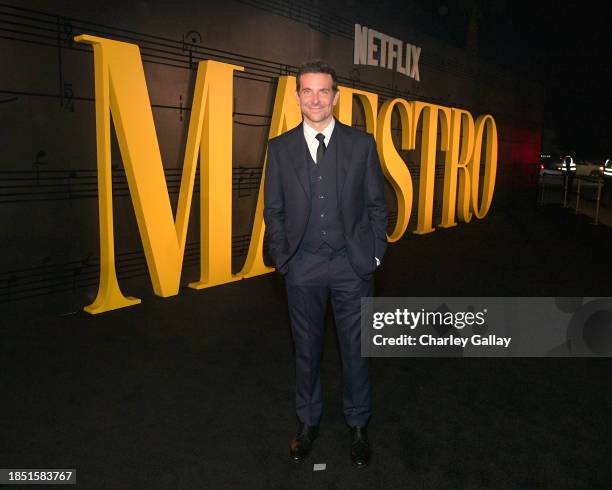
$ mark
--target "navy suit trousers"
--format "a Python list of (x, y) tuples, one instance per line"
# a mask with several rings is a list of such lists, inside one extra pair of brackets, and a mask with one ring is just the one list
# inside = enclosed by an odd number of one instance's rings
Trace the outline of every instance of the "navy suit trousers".
[(365, 280), (356, 275), (350, 263), (345, 250), (335, 251), (324, 244), (315, 254), (300, 249), (288, 263), (288, 271), (285, 276), (290, 316), (296, 356), (296, 410), (299, 419), (307, 425), (319, 425), (323, 406), (320, 370), (327, 302), (330, 297), (334, 314), (343, 367), (343, 412), (348, 426), (366, 426), (371, 413), (371, 392), (369, 376), (369, 358), (361, 358), (361, 297), (373, 295), (373, 277)]

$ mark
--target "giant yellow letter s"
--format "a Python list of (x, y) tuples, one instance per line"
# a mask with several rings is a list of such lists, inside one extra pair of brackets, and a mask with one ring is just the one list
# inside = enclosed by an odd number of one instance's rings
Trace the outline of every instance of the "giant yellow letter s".
[(394, 242), (400, 239), (407, 229), (411, 213), (413, 196), (413, 187), (409, 169), (395, 148), (392, 137), (391, 128), (392, 114), (394, 107), (398, 107), (402, 129), (401, 148), (407, 150), (414, 148), (412, 142), (413, 108), (411, 103), (403, 99), (391, 99), (384, 103), (379, 113), (376, 140), (383, 171), (385, 176), (392, 186), (397, 200), (397, 221), (394, 229), (388, 237), (389, 242)]
[(229, 282), (241, 278), (231, 274), (231, 242), (232, 118), (233, 72), (243, 67), (206, 60), (199, 63), (188, 134), (176, 221), (174, 220), (163, 169), (139, 48), (135, 45), (87, 35), (76, 36), (76, 41), (92, 45), (94, 52), (96, 120), (101, 263), (99, 290), (96, 299), (84, 309), (92, 315), (138, 303), (139, 299), (126, 297), (122, 294), (116, 278), (113, 227), (111, 158), (110, 151), (110, 115), (112, 115), (148, 266), (155, 294), (166, 297), (178, 292), (198, 156), (201, 160), (201, 278), (190, 287), (201, 288)]

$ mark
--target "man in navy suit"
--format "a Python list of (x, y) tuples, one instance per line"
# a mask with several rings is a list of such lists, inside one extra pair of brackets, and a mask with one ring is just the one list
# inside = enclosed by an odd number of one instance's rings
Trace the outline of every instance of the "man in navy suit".
[(285, 278), (296, 358), (296, 410), (300, 423), (297, 434), (290, 447), (290, 458), (296, 462), (303, 460), (317, 435), (323, 407), (320, 377), (320, 366), (327, 301), (331, 297), (343, 365), (343, 412), (351, 434), (351, 462), (358, 467), (366, 466), (371, 458), (366, 429), (371, 412), (371, 393), (367, 358), (361, 358), (361, 330), (360, 323), (361, 297), (373, 296), (373, 273), (382, 260), (386, 247), (387, 208), (384, 194), (383, 179), (374, 139), (371, 135), (342, 124), (332, 116), (339, 97), (336, 75), (332, 67), (321, 61), (303, 63), (297, 75), (297, 100), (303, 116), (303, 123), (269, 142), (265, 175), (264, 215), (269, 241), (269, 250), (277, 269)]

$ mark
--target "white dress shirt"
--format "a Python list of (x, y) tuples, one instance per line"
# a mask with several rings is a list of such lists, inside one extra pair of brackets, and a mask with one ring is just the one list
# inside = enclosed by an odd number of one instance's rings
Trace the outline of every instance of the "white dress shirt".
[(326, 148), (329, 146), (330, 139), (335, 125), (335, 118), (332, 118), (330, 122), (326, 128), (321, 131), (316, 130), (310, 126), (304, 120), (303, 126), (303, 130), (305, 139), (307, 143), (312, 159), (316, 164), (316, 158), (317, 150), (319, 146), (319, 142), (316, 138), (317, 134), (321, 133), (325, 136), (324, 141)]

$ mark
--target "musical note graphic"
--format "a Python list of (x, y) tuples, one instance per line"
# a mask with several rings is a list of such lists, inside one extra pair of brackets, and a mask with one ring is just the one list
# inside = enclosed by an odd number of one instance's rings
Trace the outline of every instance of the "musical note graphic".
[(69, 49), (73, 47), (73, 30), (72, 23), (67, 18), (63, 17), (57, 16), (56, 20), (57, 48), (58, 69), (59, 91), (59, 95), (60, 107), (67, 109), (64, 99), (66, 89), (63, 78), (63, 62), (62, 47), (66, 45)]
[(202, 36), (197, 30), (192, 30), (183, 35), (182, 40), (182, 50), (188, 52), (189, 61), (188, 61), (190, 69), (195, 69), (193, 61), (193, 51), (196, 46), (202, 43)]
[(291, 74), (289, 65), (283, 64), (279, 64), (279, 75), (283, 76)]
[(60, 38), (62, 43), (71, 49), (73, 47), (74, 39), (73, 25), (69, 19), (65, 17), (61, 17), (61, 33)]
[(44, 162), (40, 160), (45, 157), (46, 157), (46, 152), (43, 150), (39, 150), (36, 155), (33, 164), (35, 168), (36, 172), (36, 181), (37, 187), (39, 184), (39, 178), (40, 166), (41, 166), (47, 165), (47, 162)]
[(73, 99), (74, 95), (74, 92), (72, 88), (72, 83), (65, 82), (63, 85), (63, 108), (70, 112), (74, 112), (74, 103)]

